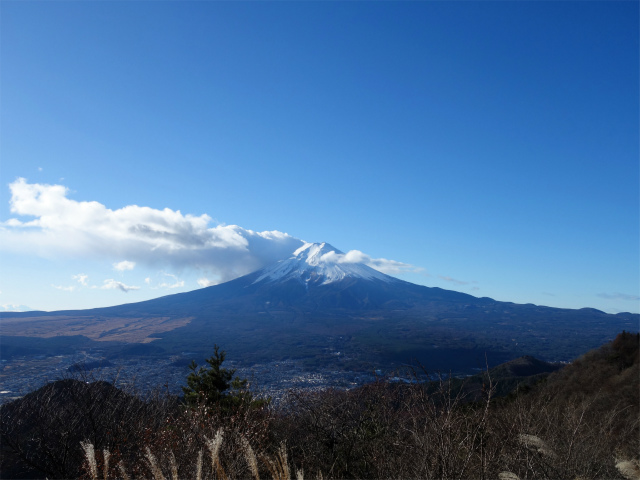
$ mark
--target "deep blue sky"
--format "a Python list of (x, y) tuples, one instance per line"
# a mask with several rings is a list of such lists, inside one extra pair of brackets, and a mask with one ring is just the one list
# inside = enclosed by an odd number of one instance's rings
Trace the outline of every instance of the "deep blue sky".
[[(125, 303), (199, 287), (197, 280), (222, 281), (270, 259), (250, 241), (248, 257), (221, 254), (233, 244), (217, 241), (197, 247), (217, 226), (238, 225), (237, 235), (275, 230), (306, 241), (327, 242), (344, 251), (357, 249), (372, 257), (404, 262), (399, 278), (502, 300), (573, 308), (594, 307), (609, 311), (639, 311), (639, 2), (31, 2), (3, 1), (0, 6), (1, 46), (0, 249), (0, 303), (43, 309), (78, 308)], [(140, 236), (153, 219), (178, 235), (160, 245)], [(48, 192), (56, 184), (69, 190), (53, 198), (33, 192)], [(186, 219), (207, 214), (199, 231)], [(128, 269), (112, 267), (123, 260), (136, 264)]]

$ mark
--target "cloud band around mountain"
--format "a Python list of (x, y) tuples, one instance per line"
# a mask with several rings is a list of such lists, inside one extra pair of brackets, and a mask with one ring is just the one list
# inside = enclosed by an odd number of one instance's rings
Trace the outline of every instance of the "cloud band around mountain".
[[(183, 214), (178, 210), (162, 209), (131, 205), (113, 211), (97, 201), (78, 201), (68, 198), (69, 190), (64, 185), (33, 184), (21, 177), (9, 185), (11, 192), (10, 208), (12, 213), (20, 217), (33, 217), (27, 220), (12, 218), (0, 224), (0, 242), (5, 250), (48, 257), (63, 255), (93, 259), (108, 259), (118, 271), (132, 270), (137, 263), (152, 267), (169, 266), (176, 269), (194, 268), (214, 277), (214, 281), (202, 280), (201, 285), (227, 281), (287, 257), (304, 244), (303, 240), (277, 230), (257, 232), (234, 225), (211, 226), (212, 218), (206, 214), (199, 215)], [(334, 261), (364, 263), (385, 273), (395, 274), (416, 269), (412, 265), (385, 259), (374, 259), (359, 251), (353, 250)], [(124, 284), (122, 288), (114, 283), (112, 287), (125, 291), (130, 288)]]
[(322, 255), (321, 261), (332, 263), (363, 263), (383, 273), (394, 275), (410, 271), (415, 272), (422, 270), (410, 264), (382, 258), (375, 259), (358, 250), (351, 250), (344, 254), (333, 251)]

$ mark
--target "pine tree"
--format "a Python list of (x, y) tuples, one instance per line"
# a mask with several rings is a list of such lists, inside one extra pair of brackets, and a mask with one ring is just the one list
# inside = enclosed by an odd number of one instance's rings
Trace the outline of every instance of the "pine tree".
[(189, 367), (191, 371), (187, 378), (187, 387), (182, 387), (185, 404), (192, 407), (201, 404), (212, 406), (216, 405), (225, 410), (242, 405), (244, 402), (251, 403), (252, 395), (246, 390), (247, 384), (247, 379), (234, 378), (236, 370), (222, 367), (226, 355), (226, 351), (220, 351), (216, 344), (214, 350), (214, 355), (206, 359), (208, 367), (203, 366), (199, 368), (196, 362), (192, 361)]

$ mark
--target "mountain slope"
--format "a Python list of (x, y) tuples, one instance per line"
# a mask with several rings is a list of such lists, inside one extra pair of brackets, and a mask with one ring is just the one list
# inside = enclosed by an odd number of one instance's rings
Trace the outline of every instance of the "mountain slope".
[(485, 365), (485, 352), (492, 364), (529, 354), (548, 360), (568, 360), (611, 339), (620, 331), (637, 329), (639, 315), (628, 314), (609, 315), (594, 309), (571, 310), (496, 301), (447, 290), (416, 285), (388, 276), (350, 258), (328, 244), (305, 244), (290, 257), (265, 268), (223, 284), (143, 302), (83, 311), (33, 312), (1, 315), (3, 340), (13, 335), (44, 337), (60, 335), (84, 335), (94, 340), (149, 342), (168, 354), (183, 351), (210, 353), (214, 343), (221, 345), (234, 357), (249, 362), (288, 358), (304, 358), (310, 366), (333, 365), (351, 369), (419, 360), (434, 368), (471, 368)]

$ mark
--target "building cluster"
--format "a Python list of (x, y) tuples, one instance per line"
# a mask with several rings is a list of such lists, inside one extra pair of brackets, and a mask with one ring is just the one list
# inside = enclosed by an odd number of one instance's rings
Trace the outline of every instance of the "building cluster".
[[(0, 405), (21, 397), (37, 389), (50, 382), (66, 378), (74, 378), (86, 381), (107, 381), (124, 390), (145, 396), (156, 393), (182, 395), (181, 387), (186, 384), (186, 378), (189, 372), (185, 358), (194, 355), (186, 352), (164, 358), (152, 357), (138, 357), (127, 359), (106, 361), (100, 351), (80, 351), (72, 355), (42, 356), (44, 355), (18, 356), (2, 361), (0, 367)], [(366, 374), (336, 370), (307, 371), (299, 361), (283, 360), (237, 368), (237, 377), (248, 379), (249, 387), (257, 397), (270, 397), (274, 403), (278, 403), (290, 390), (323, 390), (329, 388), (351, 388), (374, 380), (376, 376)], [(225, 367), (234, 368), (233, 362), (225, 362)]]

